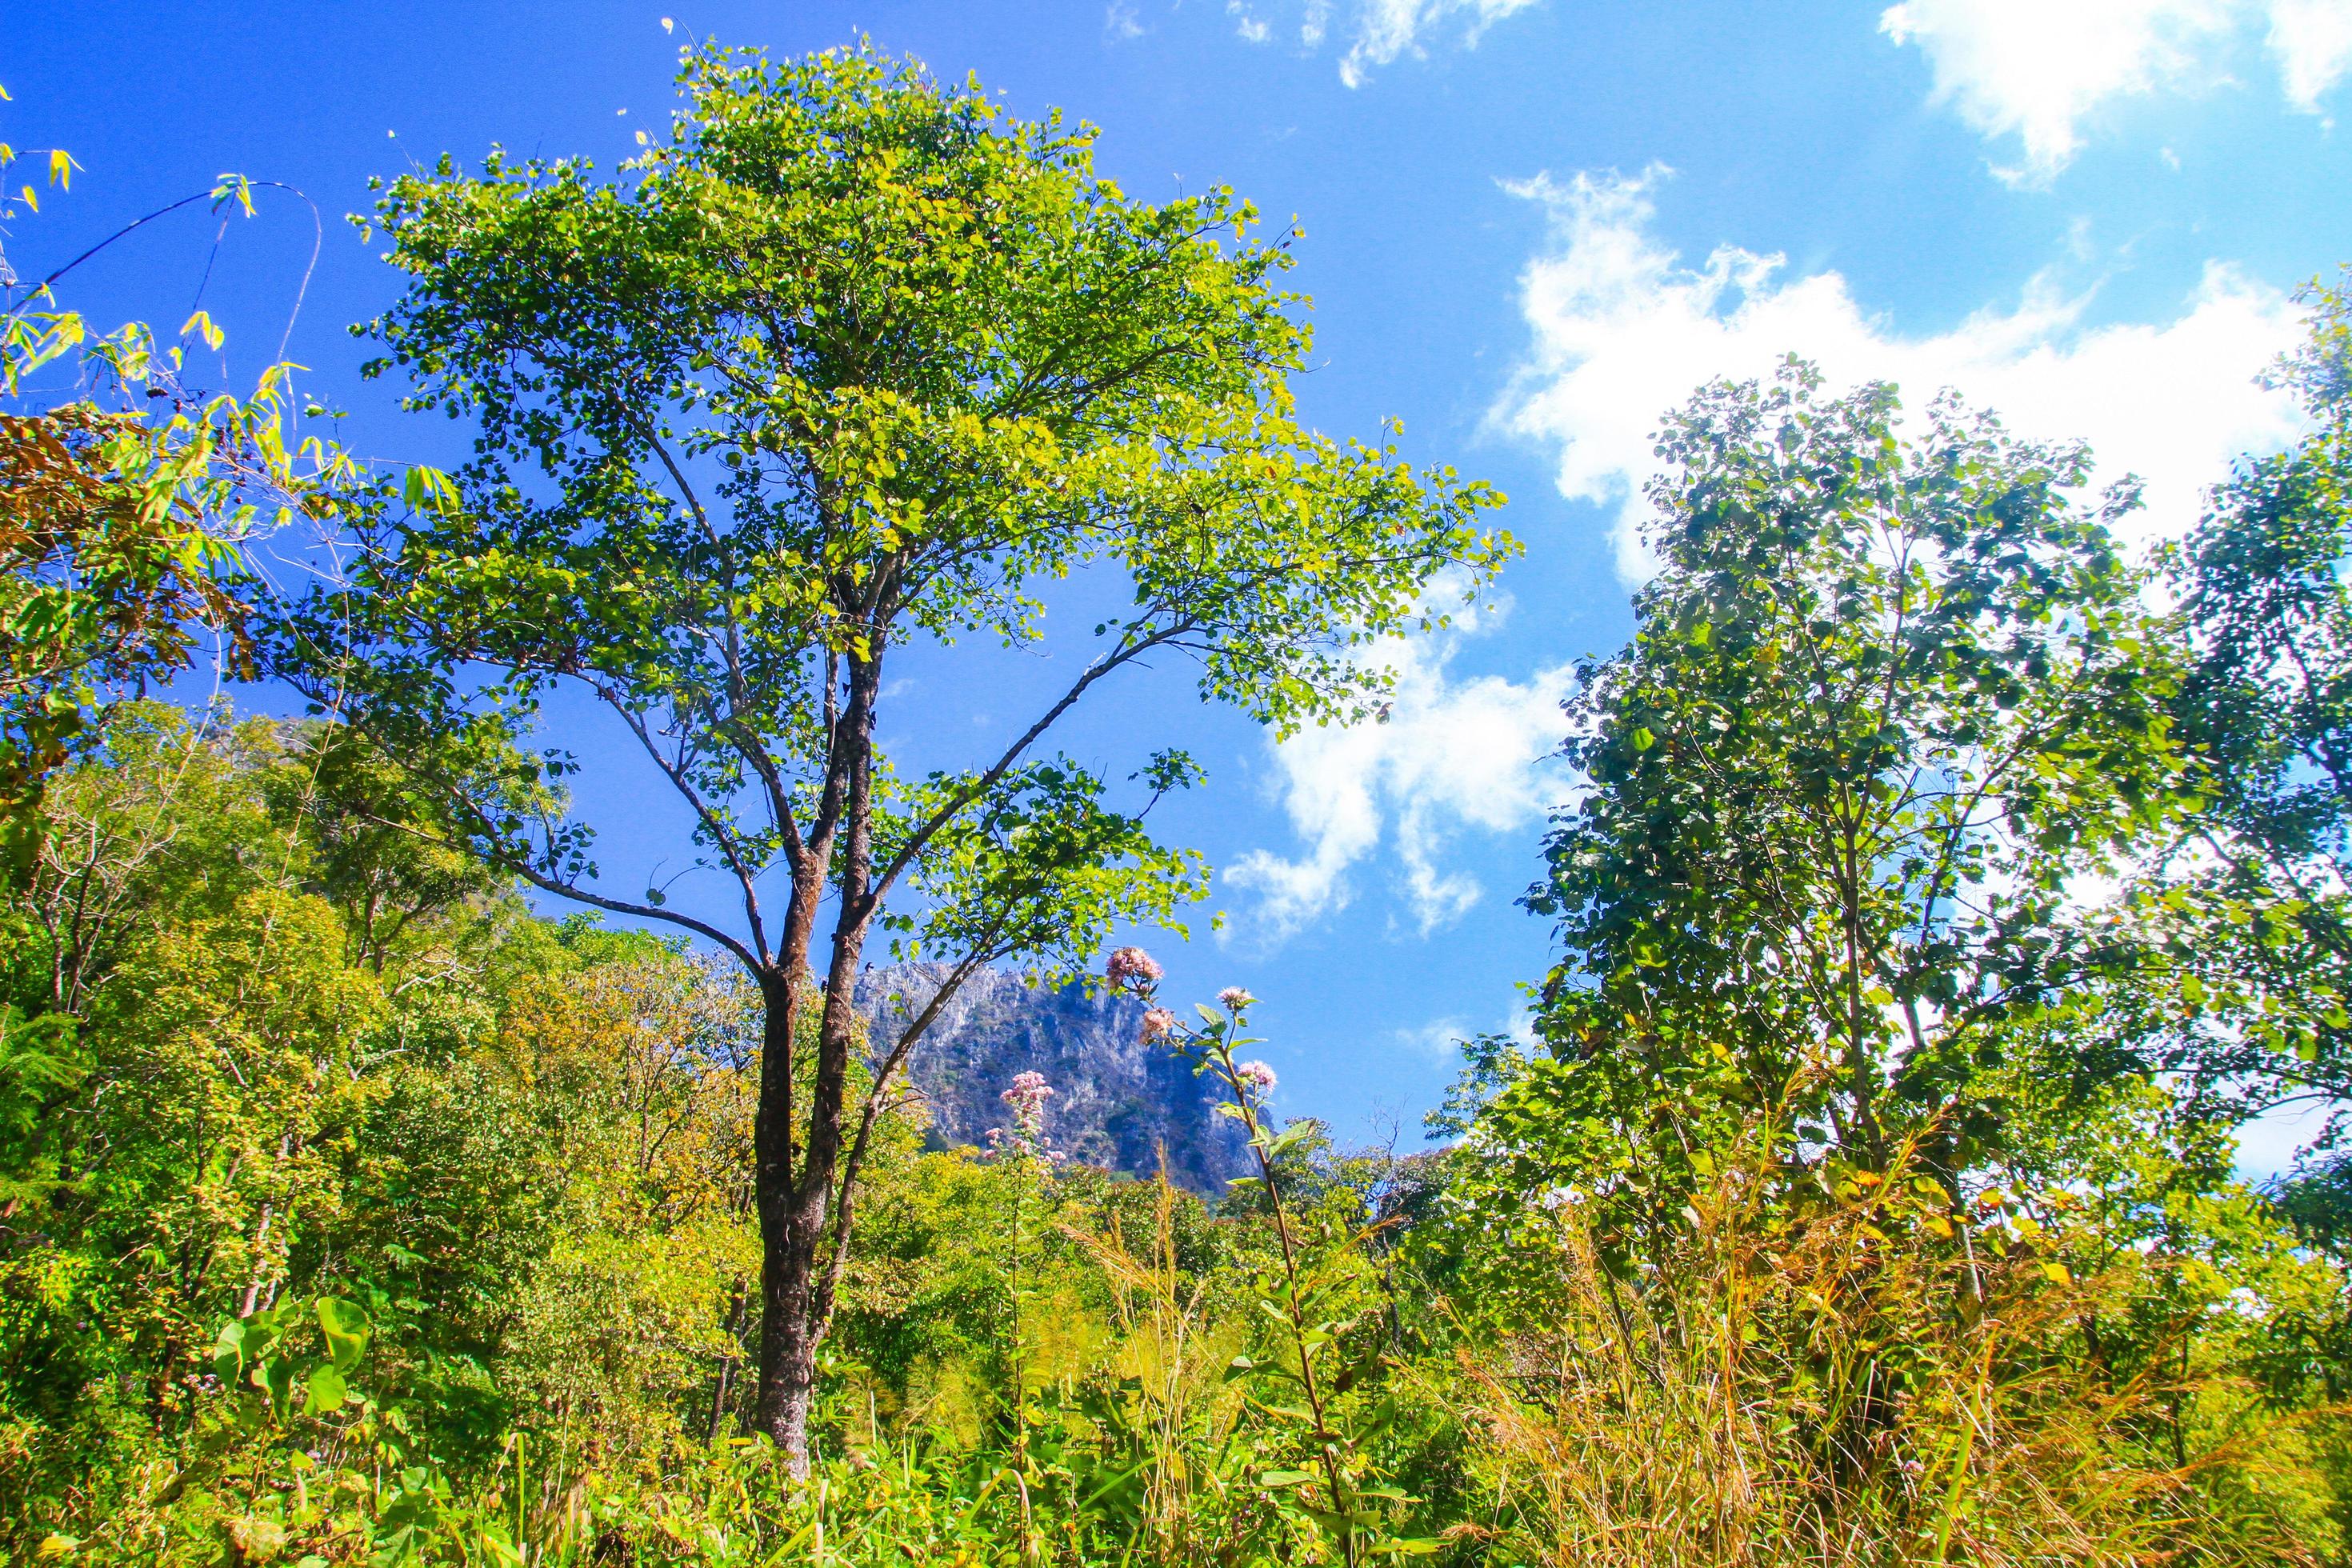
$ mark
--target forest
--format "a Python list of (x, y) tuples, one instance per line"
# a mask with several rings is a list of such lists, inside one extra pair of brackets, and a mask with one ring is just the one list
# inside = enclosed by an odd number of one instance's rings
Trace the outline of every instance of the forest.
[[(1212, 875), (1153, 808), (1214, 786), (1138, 711), (1134, 754), (1108, 770), (1056, 750), (1069, 713), (1133, 703), (1122, 677), (1150, 665), (1276, 736), (1384, 719), (1392, 645), (1487, 603), (1518, 552), (1490, 485), (1301, 418), (1309, 301), (1284, 283), (1301, 239), (1226, 187), (1146, 202), (1096, 171), (1094, 132), (866, 46), (788, 58), (708, 44), (685, 52), (677, 116), (621, 167), (497, 153), (386, 179), (360, 221), (398, 279), (365, 372), (468, 446), (447, 468), (361, 457), (316, 434), (336, 390), (277, 365), (248, 391), (203, 384), (203, 311), (177, 337), (78, 312), (69, 269), (8, 282), (0, 413), (0, 1552), (69, 1564), (2352, 1564), (2352, 280), (2305, 289), (2302, 345), (2270, 372), (2303, 403), (2305, 435), (2215, 474), (2193, 530), (2143, 548), (2137, 489), (1937, 388), (1833, 384), (1794, 342), (1773, 375), (1708, 383), (1659, 416), (1633, 639), (1580, 663), (1557, 739), (1580, 786), (1528, 849), (1523, 917), (1549, 933), (1527, 1031), (1467, 1039), (1454, 1091), (1402, 1146), (1357, 1147), (1316, 1118), (1279, 1116), (1247, 990), (1180, 995), (1161, 967)], [(907, 1074), (961, 985), (998, 969), (1117, 999), (1216, 1100), (1245, 1173), (1214, 1195), (1062, 1155), (1051, 1079), (1009, 1076), (986, 1147), (943, 1146)], [(1023, 657), (1084, 640), (1016, 741), (936, 772), (893, 766), (895, 672), (913, 650)], [(599, 877), (600, 812), (556, 715), (587, 706), (628, 737), (713, 900)], [(4, 149), (12, 247), (72, 180), (68, 151)], [(2241, 1174), (2243, 1130), (2290, 1109), (2323, 1130), (2276, 1180)], [(897, 959), (931, 978), (879, 1025), (857, 978)], [(233, 215), (254, 188), (228, 176), (202, 200)]]

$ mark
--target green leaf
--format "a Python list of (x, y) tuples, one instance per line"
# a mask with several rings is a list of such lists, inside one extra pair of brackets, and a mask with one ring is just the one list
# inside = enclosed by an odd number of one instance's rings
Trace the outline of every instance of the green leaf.
[(340, 1409), (346, 1400), (348, 1390), (342, 1373), (332, 1363), (321, 1363), (311, 1370), (307, 1380), (307, 1394), (304, 1411), (306, 1415), (317, 1415)]
[(1320, 1479), (1315, 1472), (1306, 1470), (1286, 1469), (1269, 1469), (1259, 1472), (1256, 1479), (1261, 1486), (1270, 1489), (1286, 1489), (1313, 1484)]
[(237, 1381), (242, 1372), (247, 1325), (244, 1320), (232, 1320), (224, 1325), (216, 1339), (213, 1352), (215, 1374), (225, 1382)]
[(354, 1303), (334, 1297), (320, 1297), (315, 1306), (316, 1315), (334, 1364), (346, 1372), (364, 1354), (372, 1328), (364, 1311)]

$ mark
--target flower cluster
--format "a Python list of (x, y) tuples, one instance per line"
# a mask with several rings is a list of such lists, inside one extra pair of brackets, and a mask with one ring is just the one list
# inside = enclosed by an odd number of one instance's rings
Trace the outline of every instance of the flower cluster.
[(1000, 1095), (1001, 1101), (1012, 1109), (1017, 1121), (1041, 1120), (1045, 1102), (1055, 1092), (1041, 1073), (1032, 1070), (1019, 1073)]
[[(1130, 946), (1114, 950), (1106, 963), (1105, 977), (1114, 987), (1152, 1004), (1143, 1016), (1139, 1038), (1145, 1045), (1164, 1041), (1181, 1047), (1177, 1014), (1154, 1001), (1156, 987), (1164, 973), (1162, 967), (1140, 948)], [(1272, 1068), (1262, 1062), (1243, 1063), (1234, 1072), (1244, 1092), (1262, 1095), (1273, 1089), (1276, 1079)], [(1231, 984), (1218, 993), (1218, 1003), (1236, 1017), (1257, 1000), (1245, 987)], [(1005, 1091), (1006, 1103), (1013, 1103), (1013, 1090)]]
[(1070, 1157), (1067, 1152), (1055, 1147), (1040, 1133), (1034, 1139), (1025, 1138), (1017, 1131), (1002, 1127), (992, 1127), (984, 1134), (987, 1154), (992, 1158), (1019, 1157), (1033, 1158), (1055, 1166), (1066, 1163)]
[(1114, 987), (1139, 994), (1148, 994), (1162, 977), (1164, 972), (1160, 964), (1139, 947), (1129, 946), (1114, 950), (1106, 965), (1106, 976)]
[(991, 1128), (986, 1134), (989, 1151), (993, 1155), (1020, 1154), (1057, 1162), (1066, 1157), (1050, 1145), (1044, 1130), (1045, 1104), (1055, 1092), (1043, 1075), (1034, 1070), (1019, 1073), (998, 1098), (1013, 1112), (1013, 1128)]

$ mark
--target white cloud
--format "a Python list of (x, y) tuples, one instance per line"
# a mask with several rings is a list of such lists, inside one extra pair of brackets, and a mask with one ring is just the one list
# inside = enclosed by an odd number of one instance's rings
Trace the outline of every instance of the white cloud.
[(2229, 81), (2228, 62), (2257, 26), (2263, 25), (2290, 102), (2310, 110), (2352, 62), (2352, 0), (1904, 0), (1881, 13), (1879, 29), (1898, 45), (1917, 44), (1934, 73), (1933, 102), (1953, 104), (1964, 121), (1989, 137), (2017, 136), (2024, 155), (2021, 164), (1994, 168), (2002, 178), (2020, 183), (2044, 183), (2072, 160), (2083, 143), (2082, 124), (2112, 100), (2160, 91), (2195, 91)]
[(1460, 1044), (1476, 1033), (1459, 1015), (1449, 1015), (1416, 1027), (1403, 1027), (1393, 1030), (1393, 1038), (1430, 1058), (1444, 1060), (1453, 1058), (1457, 1053)]
[(2296, 107), (2310, 112), (2319, 112), (2319, 99), (2352, 68), (2352, 0), (2272, 0), (2267, 44), (2279, 64), (2286, 96)]
[[(1349, 44), (1339, 66), (1342, 81), (1350, 88), (1362, 87), (1373, 68), (1386, 66), (1405, 56), (1425, 56), (1427, 41), (1458, 21), (1460, 42), (1474, 46), (1487, 26), (1540, 0), (1351, 0), (1346, 23)], [(1330, 35), (1337, 0), (1304, 0), (1303, 4), (1289, 6), (1281, 0), (1228, 0), (1227, 10), (1235, 16), (1238, 34), (1247, 42), (1263, 43), (1272, 39), (1275, 26), (1266, 14), (1277, 9), (1297, 14), (1296, 36), (1302, 50), (1318, 50)]]
[(1522, 308), (1535, 337), (1531, 358), (1492, 413), (1503, 429), (1557, 447), (1557, 484), (1566, 497), (1614, 505), (1620, 569), (1633, 581), (1648, 574), (1637, 538), (1657, 418), (1710, 378), (1759, 376), (1792, 351), (1816, 362), (1837, 387), (1873, 378), (1897, 382), (1913, 407), (1948, 386), (1998, 412), (2015, 433), (2038, 439), (2087, 438), (2100, 464), (2100, 484), (2132, 471), (2147, 481), (2143, 531), (2174, 533), (2194, 520), (2202, 489), (2222, 477), (2234, 456), (2290, 441), (2299, 426), (2292, 399), (2253, 380), (2300, 330), (2291, 299), (2215, 262), (2170, 321), (2083, 326), (2090, 292), (2067, 293), (2046, 274), (2028, 283), (2014, 306), (1988, 306), (1946, 332), (1910, 337), (1864, 308), (1838, 272), (1789, 278), (1784, 258), (1724, 245), (1694, 268), (1654, 235), (1652, 190), (1666, 172), (1655, 167), (1635, 179), (1580, 174), (1563, 184), (1544, 176), (1508, 188), (1549, 207), (1553, 243), (1522, 275)]
[(1112, 0), (1106, 12), (1104, 26), (1106, 37), (1114, 41), (1130, 40), (1142, 36), (1146, 30), (1134, 5), (1125, 0)]
[(1362, 86), (1371, 67), (1386, 65), (1409, 53), (1417, 56), (1423, 52), (1420, 40), (1457, 13), (1470, 14), (1465, 41), (1474, 44), (1487, 26), (1533, 4), (1536, 0), (1362, 0), (1354, 41), (1340, 65), (1341, 79), (1349, 88)]
[(1906, 0), (1882, 13), (1879, 28), (1898, 45), (1917, 43), (1931, 64), (1935, 101), (1955, 103), (1964, 121), (1989, 136), (2017, 134), (2026, 153), (2023, 167), (1997, 171), (2011, 179), (2046, 179), (2070, 161), (2082, 143), (2077, 122), (2109, 99), (2210, 79), (2210, 56), (2202, 47), (2235, 25), (2235, 0)]
[(1523, 1048), (1533, 1048), (1537, 1044), (1529, 1011), (1522, 1005), (1484, 1029), (1471, 1025), (1461, 1015), (1450, 1014), (1416, 1027), (1402, 1027), (1393, 1031), (1393, 1038), (1431, 1057), (1444, 1060), (1458, 1059), (1461, 1045), (1476, 1036), (1489, 1033), (1506, 1035)]
[(1260, 848), (1242, 858), (1228, 874), (1230, 885), (1259, 895), (1249, 920), (1254, 933), (1276, 942), (1352, 901), (1354, 868), (1390, 840), (1401, 892), (1423, 934), (1459, 918), (1484, 895), (1476, 880), (1443, 864), (1446, 844), (1461, 829), (1507, 832), (1537, 821), (1567, 794), (1566, 772), (1551, 758), (1563, 729), (1559, 708), (1573, 679), (1569, 665), (1538, 671), (1523, 684), (1490, 675), (1454, 681), (1446, 671), (1462, 633), (1448, 633), (1442, 639), (1389, 645), (1380, 656), (1396, 678), (1388, 721), (1307, 731), (1273, 748), (1277, 786), (1286, 815), (1308, 847), (1295, 860)]

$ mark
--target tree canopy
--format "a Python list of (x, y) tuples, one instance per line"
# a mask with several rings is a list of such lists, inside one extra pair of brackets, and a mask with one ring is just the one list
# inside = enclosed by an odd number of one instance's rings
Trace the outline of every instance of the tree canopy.
[[(435, 788), (456, 843), (554, 893), (690, 930), (734, 952), (766, 986), (773, 1021), (761, 1186), (775, 1246), (768, 1320), (793, 1328), (763, 1362), (773, 1399), (778, 1359), (804, 1364), (829, 1311), (827, 1286), (806, 1282), (819, 1233), (845, 1236), (862, 1139), (837, 1105), (852, 1049), (848, 994), (868, 931), (904, 886), (908, 941), (962, 967), (1003, 958), (1076, 963), (1115, 921), (1171, 919), (1198, 874), (1107, 802), (1103, 779), (1037, 748), (1089, 689), (1156, 653), (1189, 658), (1199, 691), (1276, 728), (1366, 716), (1385, 679), (1363, 645), (1439, 616), (1438, 577), (1477, 589), (1512, 548), (1477, 521), (1492, 491), (1298, 424), (1286, 381), (1305, 362), (1304, 301), (1276, 288), (1290, 238), (1253, 239), (1255, 214), (1226, 190), (1146, 204), (1094, 173), (1087, 128), (1007, 120), (990, 97), (861, 48), (782, 63), (714, 47), (689, 55), (673, 131), (609, 180), (578, 161), (441, 168), (387, 186), (375, 219), (409, 289), (369, 331), (388, 351), (373, 369), (409, 376), (408, 405), (470, 422), (475, 453), (450, 485), (380, 497), (357, 572), (281, 627), (275, 667)], [(911, 644), (1038, 645), (1054, 585), (1078, 574), (1110, 574), (1126, 590), (1064, 689), (1011, 744), (961, 770), (902, 779), (876, 747), (887, 659)], [(530, 724), (548, 691), (568, 684), (603, 703), (694, 814), (694, 851), (733, 883), (736, 913), (723, 921), (596, 882), (590, 825), (565, 809), (568, 752), (528, 750)], [(792, 1146), (790, 1027), (818, 965), (825, 974), (810, 1143)], [(1188, 759), (1138, 757), (1148, 799), (1194, 776)], [(823, 903), (835, 910), (829, 953), (810, 954)], [(778, 911), (760, 883), (777, 868), (790, 883)]]

